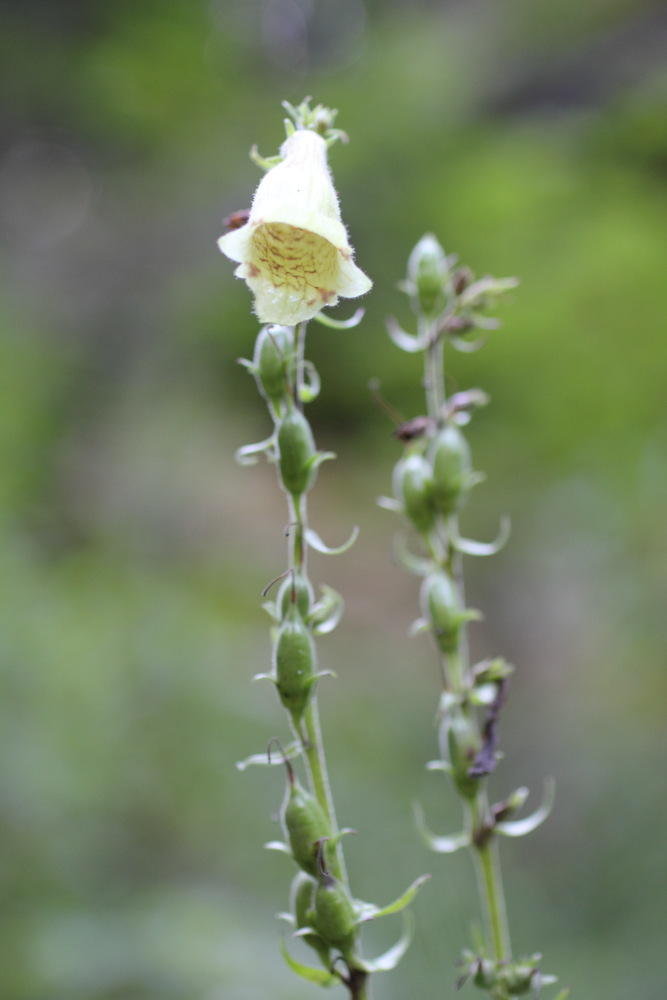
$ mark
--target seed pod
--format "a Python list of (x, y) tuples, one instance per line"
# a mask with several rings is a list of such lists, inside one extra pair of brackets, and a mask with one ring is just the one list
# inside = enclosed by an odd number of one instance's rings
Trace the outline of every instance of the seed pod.
[(316, 465), (314, 461), (317, 454), (317, 450), (309, 423), (300, 411), (292, 406), (282, 419), (278, 427), (277, 440), (280, 476), (285, 490), (294, 496), (303, 495), (312, 485), (316, 475)]
[(494, 962), (488, 959), (479, 957), (475, 960), (473, 981), (475, 985), (483, 989), (488, 990), (492, 989), (496, 984), (497, 980), (496, 975), (496, 966)]
[(426, 234), (417, 244), (411, 252), (408, 263), (408, 279), (416, 290), (417, 299), (421, 310), (426, 316), (433, 317), (439, 315), (445, 307), (445, 289), (448, 272), (446, 254), (433, 234)]
[(274, 325), (263, 328), (256, 341), (254, 357), (254, 369), (262, 392), (275, 406), (287, 398), (289, 385), (294, 373), (294, 352), (292, 331), (287, 327)]
[(510, 995), (515, 996), (519, 996), (524, 994), (535, 987), (536, 980), (539, 983), (541, 977), (539, 971), (535, 966), (529, 965), (525, 962), (520, 962), (508, 966), (502, 970), (502, 975), (498, 977), (500, 981)]
[(313, 593), (311, 584), (301, 573), (294, 571), (287, 576), (280, 587), (276, 601), (276, 605), (282, 619), (287, 617), (290, 606), (295, 603), (301, 617), (305, 621), (310, 609), (313, 598)]
[(432, 471), (429, 463), (421, 454), (415, 453), (405, 457), (397, 464), (395, 474), (395, 493), (403, 505), (405, 513), (418, 531), (422, 533), (428, 532), (433, 526), (435, 515), (435, 508), (433, 500), (433, 490)]
[(338, 949), (345, 956), (353, 950), (356, 936), (356, 925), (353, 905), (343, 884), (327, 873), (321, 880), (315, 891), (315, 917), (314, 928), (322, 938), (330, 947)]
[(470, 486), (471, 474), (471, 460), (469, 447), (465, 438), (459, 429), (453, 424), (448, 424), (439, 431), (432, 444), (430, 454), (433, 470), (433, 491), (435, 502), (441, 511), (446, 515), (453, 514), (458, 508)]
[(283, 812), (283, 820), (294, 859), (305, 872), (314, 877), (319, 874), (318, 863), (318, 852), (320, 840), (331, 837), (330, 825), (322, 809), (314, 797), (301, 786), (290, 767), (288, 771), (289, 775), (289, 789)]
[(307, 705), (311, 695), (315, 678), (315, 650), (310, 631), (300, 615), (297, 604), (290, 602), (285, 618), (278, 631), (274, 647), (274, 674), (277, 690), (282, 704), (296, 719), (300, 718)]
[(422, 612), (431, 624), (435, 640), (440, 650), (446, 654), (455, 652), (458, 647), (461, 627), (467, 616), (461, 607), (458, 591), (455, 582), (445, 570), (437, 570), (424, 579), (421, 590), (421, 600)]
[[(316, 881), (303, 871), (299, 871), (293, 882), (291, 897), (291, 908), (294, 915), (297, 929), (312, 927), (315, 920), (314, 903), (314, 894), (316, 887)], [(329, 948), (318, 934), (312, 933), (302, 935), (302, 939), (317, 952), (324, 965), (328, 967), (330, 963), (329, 956)]]
[[(452, 772), (452, 776), (459, 791), (463, 796), (470, 799), (474, 797), (479, 787), (479, 783), (477, 779), (470, 777), (469, 770), (481, 748), (481, 739), (474, 722), (458, 711), (444, 719), (441, 728), (441, 744), (446, 741)], [(441, 750), (445, 757), (445, 748), (441, 746)]]
[(317, 884), (314, 878), (303, 871), (299, 871), (295, 877), (292, 885), (291, 902), (291, 908), (295, 918), (297, 929), (312, 925), (312, 921), (314, 917), (314, 892)]

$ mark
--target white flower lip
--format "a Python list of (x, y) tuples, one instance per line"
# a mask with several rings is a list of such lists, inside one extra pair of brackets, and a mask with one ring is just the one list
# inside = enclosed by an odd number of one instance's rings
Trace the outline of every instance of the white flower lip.
[(327, 149), (325, 140), (311, 129), (298, 129), (281, 146), (282, 162), (270, 169), (260, 182), (254, 197), (248, 221), (245, 225), (222, 236), (218, 242), (221, 252), (239, 264), (234, 274), (246, 281), (255, 298), (255, 312), (260, 322), (291, 325), (310, 319), (324, 307), (336, 305), (339, 297), (352, 298), (362, 295), (371, 288), (372, 282), (353, 262), (353, 251), (340, 215), (338, 200), (327, 164)]

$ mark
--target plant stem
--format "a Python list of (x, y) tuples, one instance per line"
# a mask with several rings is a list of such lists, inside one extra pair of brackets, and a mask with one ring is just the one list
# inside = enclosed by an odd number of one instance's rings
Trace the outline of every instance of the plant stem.
[[(488, 802), (484, 779), (480, 779), (479, 789), (474, 799), (463, 804), (473, 833), (472, 848), (480, 901), (484, 915), (485, 934), (489, 953), (498, 961), (510, 961), (512, 953), (503, 884), (497, 843), (494, 835), (476, 838), (476, 834), (483, 829), (488, 810)], [(425, 344), (424, 355), (424, 382), (429, 417), (438, 420), (446, 399), (445, 386), (443, 340), (437, 334), (437, 326), (423, 321), (421, 335)], [(443, 658), (443, 675), (449, 690), (465, 699), (470, 667), (468, 649), (467, 628), (461, 627), (457, 650)], [(439, 560), (455, 579), (462, 608), (465, 604), (464, 581), (461, 557), (449, 540), (458, 533), (458, 520), (453, 514), (444, 527), (444, 555)], [(476, 725), (475, 712), (463, 702), (462, 708), (471, 722)], [(431, 555), (438, 561), (435, 547), (431, 544)]]
[[(328, 819), (334, 836), (339, 833), (327, 770), (316, 696), (313, 696), (305, 710), (303, 718), (305, 737), (299, 733), (305, 753), (312, 792)], [(307, 579), (307, 500), (305, 494), (297, 497), (290, 496), (289, 504), (291, 524), (289, 562), (290, 568)], [(307, 323), (301, 323), (295, 332), (296, 360), (296, 378), (294, 393), (298, 401), (303, 377), (306, 333)], [(332, 874), (349, 888), (342, 849), (338, 842)]]
[(428, 414), (432, 419), (438, 419), (442, 407), (445, 401), (443, 366), (443, 342), (441, 337), (437, 335), (436, 325), (420, 318), (419, 322), (422, 341), (426, 343), (425, 352), (424, 386), (426, 395)]
[[(498, 843), (492, 835), (479, 845), (473, 842), (473, 850), (479, 890), (485, 914), (485, 923), (489, 949), (494, 958), (499, 961), (507, 961), (511, 959), (511, 945), (503, 885), (498, 853)], [(488, 806), (485, 792), (481, 790), (470, 806), (473, 831), (481, 829)]]
[[(314, 696), (304, 712), (304, 722), (306, 733), (306, 742), (304, 746), (312, 790), (320, 806), (327, 816), (334, 836), (338, 835), (338, 828), (333, 800), (328, 776), (319, 720), (319, 714), (316, 697)], [(341, 845), (338, 841), (332, 873), (349, 888), (347, 874)]]

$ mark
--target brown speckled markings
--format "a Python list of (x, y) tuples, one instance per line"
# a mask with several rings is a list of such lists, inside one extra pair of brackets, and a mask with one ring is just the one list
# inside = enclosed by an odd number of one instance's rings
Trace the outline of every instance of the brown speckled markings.
[[(280, 223), (270, 223), (258, 226), (253, 239), (253, 264), (261, 271), (265, 271), (276, 289), (286, 285), (310, 304), (320, 299), (325, 304), (335, 296), (334, 290), (322, 286), (320, 279), (330, 277), (333, 285), (337, 266), (337, 251), (329, 242), (314, 232)], [(314, 278), (318, 278), (318, 285), (313, 284)]]

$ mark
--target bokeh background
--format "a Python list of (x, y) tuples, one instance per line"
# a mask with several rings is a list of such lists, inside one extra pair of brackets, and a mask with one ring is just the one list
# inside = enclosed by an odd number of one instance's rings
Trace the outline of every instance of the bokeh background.
[[(320, 445), (340, 455), (322, 469), (311, 503), (312, 525), (333, 545), (359, 523), (361, 538), (346, 556), (313, 560), (313, 576), (342, 590), (348, 607), (340, 629), (321, 643), (321, 661), (340, 678), (321, 687), (323, 721), (340, 819), (360, 832), (346, 847), (357, 895), (385, 903), (422, 871), (434, 873), (414, 908), (419, 930), (398, 971), (376, 979), (378, 999), (454, 997), (455, 964), (476, 913), (469, 858), (431, 856), (414, 835), (410, 802), (419, 797), (439, 832), (458, 828), (457, 804), (423, 764), (435, 754), (436, 665), (427, 641), (406, 636), (416, 612), (416, 581), (395, 567), (390, 552), (397, 520), (376, 507), (399, 448), (366, 386), (373, 376), (406, 418), (422, 411), (417, 365), (386, 340), (384, 316), (411, 317), (396, 287), (412, 244), (429, 229), (478, 273), (520, 274), (523, 285), (502, 311), (506, 325), (479, 354), (451, 358), (451, 387), (484, 386), (494, 401), (470, 427), (476, 465), (488, 474), (464, 516), (466, 534), (491, 539), (501, 513), (512, 515), (513, 539), (496, 559), (468, 561), (469, 600), (486, 614), (471, 636), (476, 656), (503, 654), (518, 666), (501, 731), (505, 760), (493, 783), (497, 796), (528, 783), (537, 803), (544, 775), (558, 780), (555, 814), (536, 835), (502, 845), (517, 952), (540, 951), (577, 998), (664, 1000), (667, 647), (666, 413), (667, 9), (646, 0), (127, 0), (2, 0), (0, 135), (0, 530), (2, 537), (0, 752), (0, 995), (10, 1000), (294, 1000), (316, 995), (281, 962), (274, 913), (285, 907), (291, 863), (261, 848), (272, 837), (284, 779), (279, 770), (236, 772), (235, 763), (287, 730), (272, 690), (249, 679), (268, 665), (269, 645), (260, 592), (284, 566), (284, 505), (269, 468), (237, 468), (234, 449), (268, 433), (268, 418), (237, 357), (250, 354), (257, 329), (247, 291), (215, 248), (223, 216), (248, 205), (259, 174), (246, 155), (253, 142), (270, 156), (283, 138), (281, 100), (307, 96), (337, 107), (352, 142), (330, 156), (359, 264), (376, 282), (362, 327), (345, 333), (313, 327), (309, 347), (324, 384), (310, 411)], [(368, 951), (386, 947), (401, 928), (389, 919), (368, 930)]]

